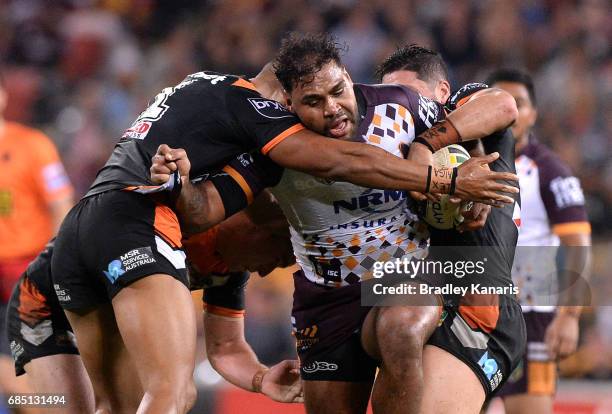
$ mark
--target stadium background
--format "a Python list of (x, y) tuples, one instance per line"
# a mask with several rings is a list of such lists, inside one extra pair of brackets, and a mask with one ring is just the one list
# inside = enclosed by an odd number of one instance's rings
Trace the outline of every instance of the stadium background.
[[(594, 254), (593, 289), (612, 293), (612, 149), (612, 4), (604, 0), (489, 0), (481, 1), (459, 0), (224, 0), (196, 2), (184, 0), (163, 1), (145, 0), (0, 0), (0, 61), (10, 99), (5, 118), (42, 128), (56, 142), (78, 195), (83, 194), (107, 158), (121, 132), (146, 105), (147, 100), (164, 87), (178, 83), (186, 74), (205, 69), (253, 75), (273, 56), (283, 34), (290, 30), (332, 32), (350, 48), (343, 58), (356, 82), (372, 82), (374, 66), (400, 43), (419, 43), (439, 50), (449, 64), (453, 86), (480, 79), (491, 69), (500, 66), (522, 66), (534, 73), (539, 105), (538, 136), (552, 147), (582, 180), (594, 233)], [(562, 363), (563, 380), (560, 385), (558, 413), (612, 413), (611, 391), (612, 387), (612, 307), (599, 307), (588, 310), (582, 319), (581, 346), (577, 354)], [(250, 283), (247, 304), (247, 337), (265, 364), (294, 356), (289, 319), (291, 296), (290, 270), (277, 270), (271, 277)], [(236, 391), (211, 374), (200, 345), (201, 361), (196, 374), (201, 389), (199, 407), (210, 407), (204, 412), (219, 413), (245, 412), (237, 407), (249, 404), (249, 412), (304, 412), (300, 407), (270, 405), (263, 397)]]

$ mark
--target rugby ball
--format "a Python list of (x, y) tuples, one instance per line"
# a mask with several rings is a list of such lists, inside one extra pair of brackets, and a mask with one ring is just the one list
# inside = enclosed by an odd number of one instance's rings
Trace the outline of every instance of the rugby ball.
[[(472, 206), (472, 203), (453, 204), (449, 202), (449, 195), (442, 195), (438, 202), (427, 201), (423, 203), (424, 205), (422, 217), (427, 224), (437, 229), (445, 230), (452, 229), (461, 224), (464, 219), (461, 213), (469, 210)], [(433, 161), (435, 166), (440, 167), (457, 167), (470, 158), (468, 151), (460, 145), (453, 144), (436, 151), (433, 155)]]

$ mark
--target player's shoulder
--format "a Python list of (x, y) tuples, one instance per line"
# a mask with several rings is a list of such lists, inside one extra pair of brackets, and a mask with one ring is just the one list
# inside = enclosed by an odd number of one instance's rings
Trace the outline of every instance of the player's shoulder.
[(204, 94), (222, 97), (235, 91), (244, 89), (248, 90), (250, 86), (252, 90), (255, 91), (254, 86), (249, 82), (236, 75), (222, 73), (211, 71), (202, 71), (187, 75), (182, 81), (173, 87), (165, 89), (161, 92), (170, 91), (169, 95), (174, 95), (178, 97), (184, 96), (185, 97), (193, 96), (195, 98)]
[(19, 123), (15, 122), (7, 122), (6, 127), (7, 131), (10, 135), (18, 137), (23, 144), (25, 142), (32, 143), (42, 142), (46, 143), (51, 141), (49, 137), (42, 131), (38, 129)]
[(17, 146), (28, 151), (36, 153), (54, 151), (55, 145), (51, 138), (42, 131), (38, 129), (14, 122), (9, 122), (6, 126), (8, 135), (12, 137), (15, 144)]
[(571, 168), (550, 148), (537, 140), (532, 138), (527, 146), (521, 151), (521, 155), (527, 156), (529, 158), (536, 164), (541, 177), (548, 177), (553, 178), (559, 176), (572, 176)]
[(450, 96), (446, 104), (447, 109), (451, 111), (462, 105), (464, 103), (475, 93), (490, 87), (487, 84), (475, 82), (471, 82), (464, 85), (460, 88), (454, 93)]
[(360, 84), (355, 84), (355, 88), (361, 92), (368, 106), (375, 106), (387, 103), (393, 103), (400, 104), (404, 106), (409, 106), (410, 99), (418, 99), (420, 96), (417, 91), (407, 86), (396, 84), (376, 84), (372, 85)]

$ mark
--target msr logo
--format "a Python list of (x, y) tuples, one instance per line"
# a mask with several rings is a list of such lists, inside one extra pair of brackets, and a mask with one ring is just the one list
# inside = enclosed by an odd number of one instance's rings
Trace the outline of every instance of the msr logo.
[(294, 116), (280, 103), (275, 101), (262, 98), (247, 98), (250, 103), (259, 114), (267, 118), (274, 119), (289, 118)]
[(111, 283), (115, 284), (118, 278), (120, 277), (130, 270), (149, 264), (156, 262), (150, 246), (146, 246), (131, 250), (122, 255), (118, 258), (111, 261), (108, 265), (108, 269), (103, 271), (104, 275), (108, 278)]

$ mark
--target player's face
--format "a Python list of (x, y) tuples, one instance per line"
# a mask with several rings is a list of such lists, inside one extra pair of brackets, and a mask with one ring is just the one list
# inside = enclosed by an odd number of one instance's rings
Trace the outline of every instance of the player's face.
[(526, 144), (531, 129), (534, 125), (537, 117), (537, 112), (530, 99), (527, 88), (523, 84), (515, 82), (498, 82), (490, 86), (492, 86), (506, 91), (512, 95), (516, 101), (518, 112), (518, 116), (515, 122), (511, 128), (514, 136), (517, 140), (517, 145), (520, 146)]
[(357, 105), (352, 82), (346, 70), (335, 63), (331, 62), (322, 67), (316, 74), (311, 82), (298, 84), (289, 95), (288, 100), (291, 110), (295, 112), (306, 127), (325, 136), (341, 139), (347, 139), (352, 137), (356, 129)]
[(448, 82), (443, 80), (428, 82), (418, 78), (418, 74), (416, 72), (407, 70), (399, 70), (385, 74), (382, 79), (382, 83), (387, 84), (398, 84), (407, 86), (413, 88), (421, 95), (427, 98), (434, 100), (439, 103), (444, 104), (450, 96), (450, 86)]

